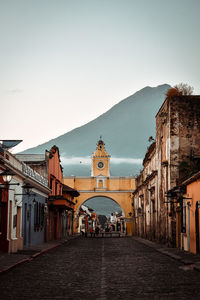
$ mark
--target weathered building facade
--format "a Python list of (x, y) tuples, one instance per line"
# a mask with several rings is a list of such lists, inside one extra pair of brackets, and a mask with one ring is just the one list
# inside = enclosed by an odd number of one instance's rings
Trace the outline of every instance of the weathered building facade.
[(133, 194), (133, 198), (134, 200), (133, 204), (134, 208), (134, 228), (135, 234), (144, 237), (148, 237), (154, 239), (159, 236), (157, 223), (159, 223), (158, 216), (159, 206), (157, 194), (157, 181), (156, 158), (156, 144), (155, 142), (149, 147), (143, 162), (143, 169), (139, 176), (137, 177), (136, 182), (136, 189)]
[[(45, 230), (46, 234), (45, 239), (46, 241), (58, 239), (66, 237), (68, 235), (73, 233), (73, 217), (74, 207), (75, 203), (73, 202), (74, 196), (78, 197), (79, 193), (75, 190), (63, 184), (63, 175), (59, 151), (58, 147), (54, 145), (50, 150), (46, 150), (44, 154), (21, 154), (17, 155), (18, 158), (29, 166), (36, 172), (38, 173), (46, 179), (48, 183), (49, 191), (48, 200), (45, 206)], [(42, 228), (43, 222), (43, 216), (40, 217), (40, 213), (38, 215), (37, 228)], [(38, 211), (40, 212), (40, 204), (36, 203), (35, 207), (39, 204)]]
[[(47, 206), (48, 198), (50, 190), (48, 187), (48, 180), (42, 176), (34, 170), (29, 166), (22, 162), (22, 169), (23, 173), (27, 176), (26, 183), (27, 188), (23, 186), (22, 193), (22, 229), (23, 243), (23, 247), (29, 247), (33, 245), (45, 243), (46, 239), (47, 213)], [(17, 203), (19, 203), (19, 201), (16, 195)]]
[[(48, 181), (29, 167), (16, 158), (16, 156), (6, 150), (3, 150), (0, 155), (0, 234), (0, 250), (9, 253), (16, 252), (24, 247), (36, 244), (43, 243), (45, 240), (45, 229), (44, 231), (45, 221), (43, 217), (43, 224), (41, 221), (39, 228), (36, 229), (35, 225), (35, 221), (38, 213), (40, 220), (42, 220), (41, 216), (44, 216), (44, 207), (47, 202), (49, 192)], [(36, 210), (38, 204), (41, 210)], [(5, 177), (4, 174), (8, 174)]]
[[(22, 194), (22, 187), (24, 179), (22, 171), (22, 166), (20, 162), (14, 158), (12, 154), (5, 150), (0, 153), (0, 251), (11, 253), (23, 248), (22, 227), (22, 203), (17, 203), (15, 196), (17, 194)], [(11, 177), (7, 179), (2, 175), (7, 173)], [(20, 196), (20, 200), (22, 200), (22, 196)]]
[[(139, 200), (136, 200), (139, 194), (141, 194), (141, 203), (144, 202), (143, 206), (147, 208), (142, 217), (142, 222), (144, 225), (144, 234), (151, 239), (153, 235), (158, 240), (173, 246), (177, 246), (177, 213), (182, 213), (175, 209), (179, 206), (166, 197), (167, 192), (171, 190), (182, 182), (188, 175), (195, 163), (196, 159), (199, 155), (200, 137), (200, 96), (176, 96), (166, 98), (163, 104), (156, 115), (156, 137), (154, 155), (150, 156), (150, 146), (145, 157), (149, 160), (144, 159), (144, 168), (137, 180), (137, 189), (133, 196), (134, 200), (134, 207), (136, 211)], [(147, 180), (145, 176), (148, 169), (155, 161), (151, 174), (155, 174), (150, 176), (148, 180), (155, 180), (150, 184), (154, 185), (153, 190), (150, 185), (144, 192), (144, 187)], [(147, 216), (155, 209), (155, 214), (153, 218)], [(152, 234), (152, 227), (148, 230), (150, 224), (156, 224)], [(138, 231), (137, 220), (135, 231)], [(149, 202), (152, 196), (154, 200)], [(150, 197), (145, 196), (146, 193)]]

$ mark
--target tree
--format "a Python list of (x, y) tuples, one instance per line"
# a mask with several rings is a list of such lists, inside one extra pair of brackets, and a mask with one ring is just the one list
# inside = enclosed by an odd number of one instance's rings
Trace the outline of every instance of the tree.
[(179, 96), (192, 95), (193, 93), (194, 88), (191, 86), (185, 83), (181, 83), (177, 85), (176, 85), (172, 88), (167, 91), (166, 96), (168, 97)]
[(102, 227), (103, 228), (105, 228), (105, 225), (107, 221), (107, 217), (104, 215), (98, 215), (98, 219), (100, 224)]

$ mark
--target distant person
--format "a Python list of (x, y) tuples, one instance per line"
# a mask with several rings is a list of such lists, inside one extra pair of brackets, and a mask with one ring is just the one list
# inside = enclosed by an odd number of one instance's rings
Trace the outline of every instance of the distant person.
[(109, 228), (107, 226), (105, 229), (105, 232), (109, 232)]
[(95, 229), (95, 233), (98, 237), (99, 231), (99, 229), (98, 225)]
[(92, 238), (93, 234), (93, 228), (91, 226), (90, 231), (90, 235)]

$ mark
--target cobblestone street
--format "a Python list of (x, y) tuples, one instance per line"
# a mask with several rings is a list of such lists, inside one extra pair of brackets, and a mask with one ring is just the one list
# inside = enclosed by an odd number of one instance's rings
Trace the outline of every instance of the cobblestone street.
[(133, 238), (78, 238), (49, 251), (29, 262), (24, 263), (9, 271), (2, 274), (0, 279), (1, 299), (200, 299), (200, 273), (193, 269), (191, 265), (185, 266), (180, 262), (165, 255), (155, 249), (144, 244)]

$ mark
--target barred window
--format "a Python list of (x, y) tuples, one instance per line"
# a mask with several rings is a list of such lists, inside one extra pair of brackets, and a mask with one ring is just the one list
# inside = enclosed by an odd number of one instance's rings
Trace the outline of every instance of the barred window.
[(57, 189), (58, 183), (56, 181), (55, 186), (55, 195), (57, 195)]
[(42, 229), (44, 225), (44, 204), (40, 203), (41, 202), (36, 201), (34, 205), (34, 230), (37, 231), (40, 229)]
[(186, 206), (183, 206), (182, 222), (182, 228), (181, 232), (184, 233), (186, 233)]

